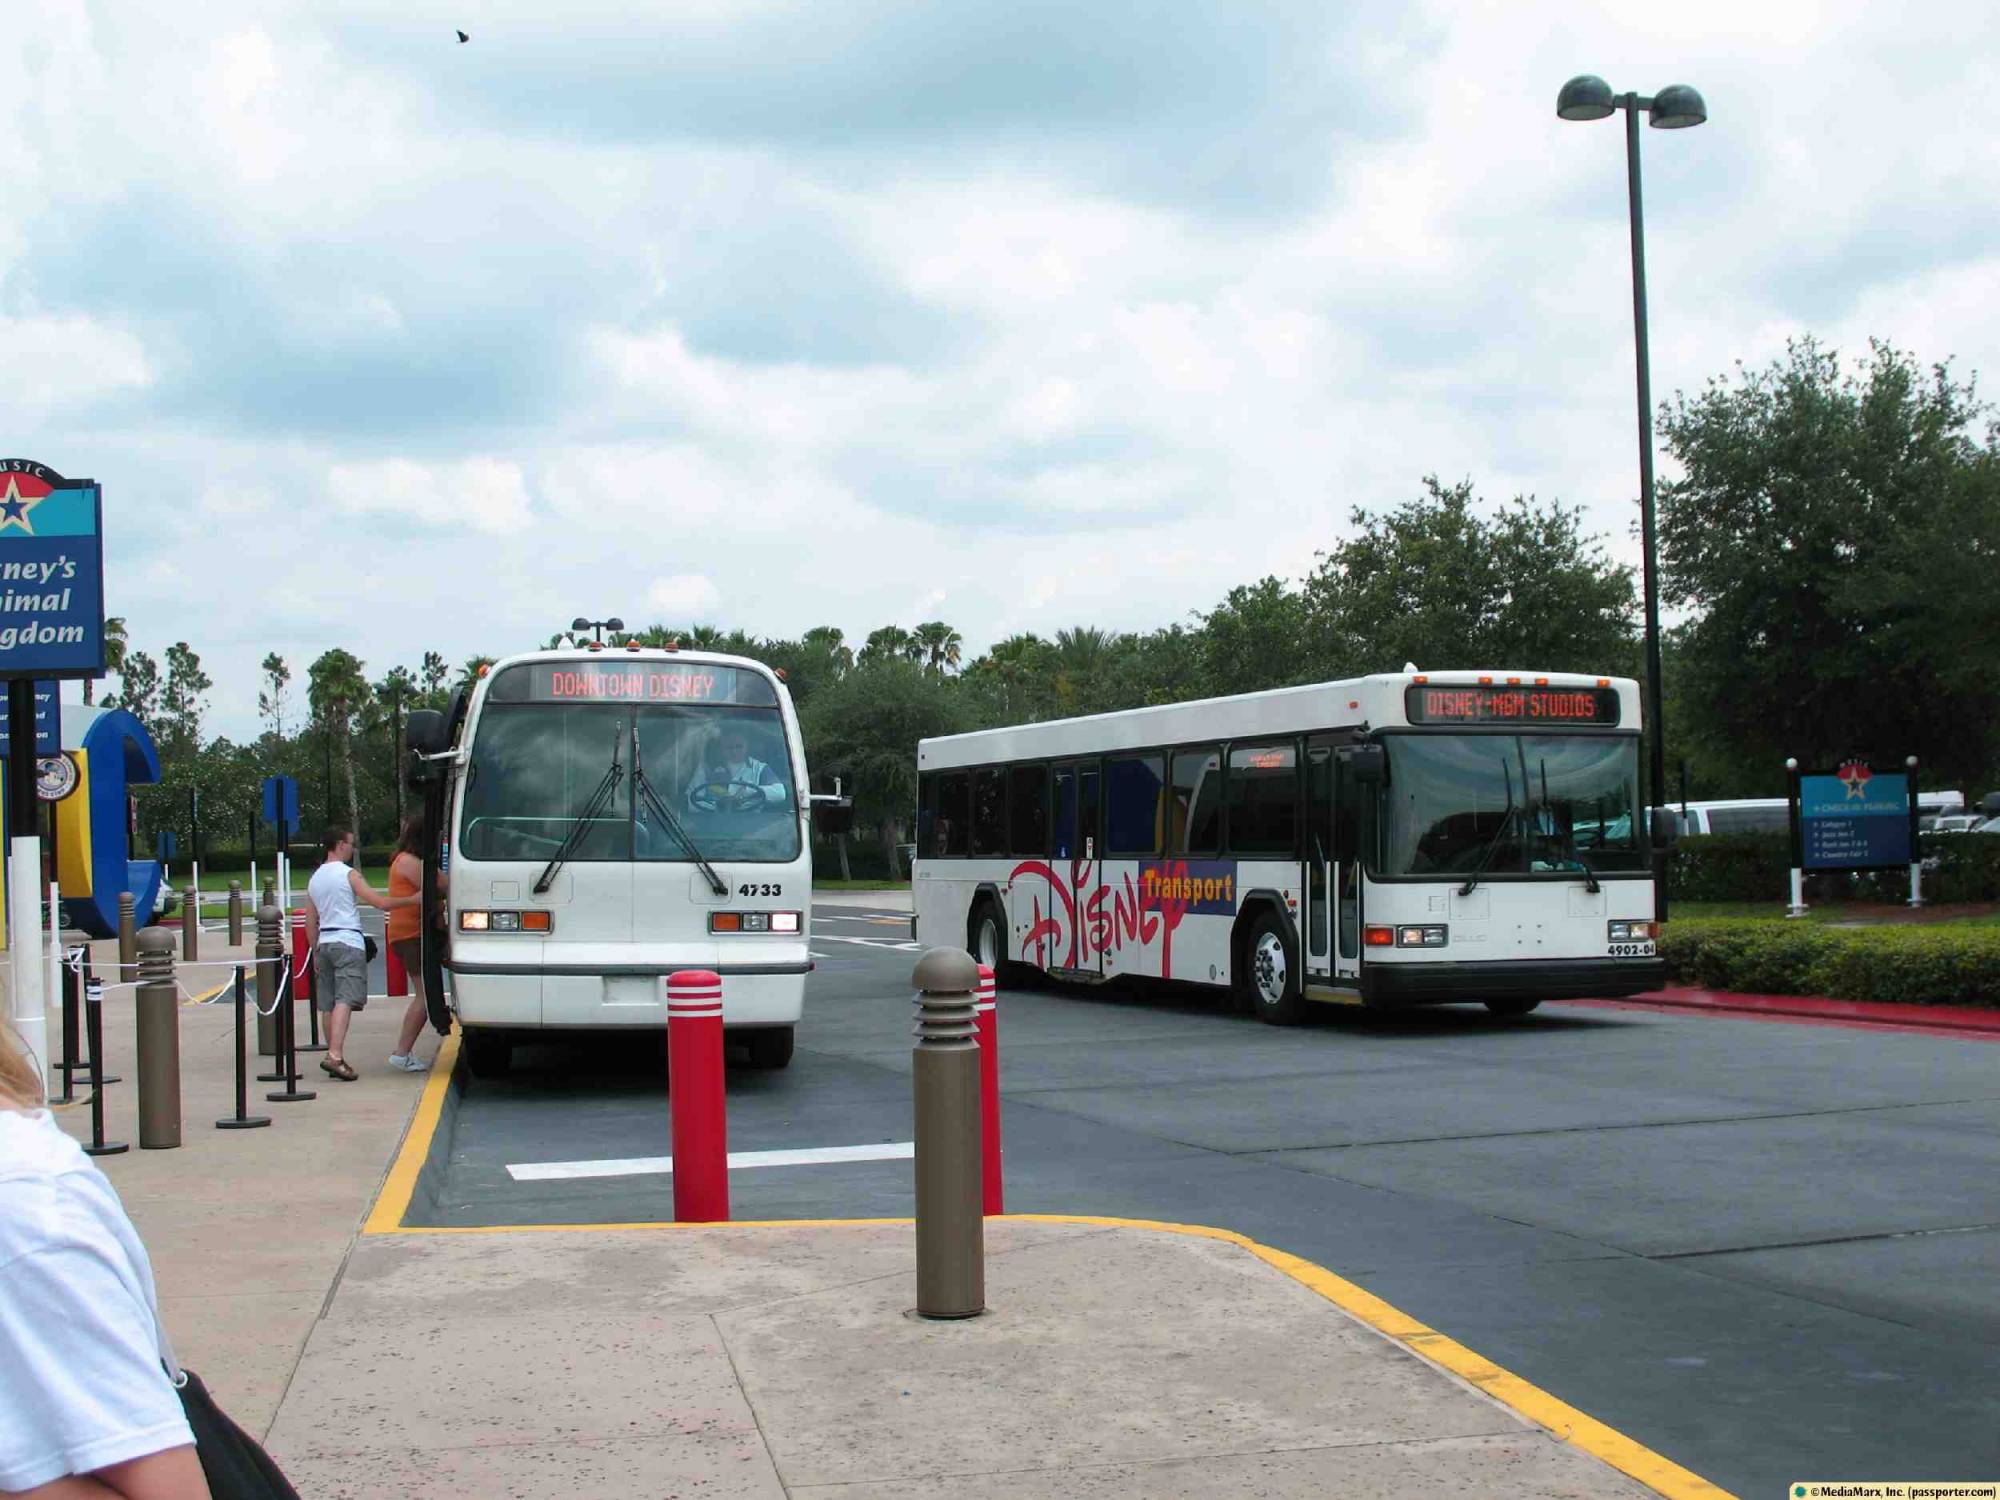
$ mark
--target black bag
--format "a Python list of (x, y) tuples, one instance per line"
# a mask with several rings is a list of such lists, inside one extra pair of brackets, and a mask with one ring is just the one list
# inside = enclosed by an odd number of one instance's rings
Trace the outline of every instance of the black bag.
[(299, 1495), (262, 1447), (221, 1410), (198, 1376), (183, 1367), (177, 1386), (185, 1415), (194, 1436), (198, 1457), (213, 1500), (300, 1500)]
[(364, 933), (365, 952), (367, 961), (372, 964), (378, 956), (378, 945), (376, 939), (371, 935)]

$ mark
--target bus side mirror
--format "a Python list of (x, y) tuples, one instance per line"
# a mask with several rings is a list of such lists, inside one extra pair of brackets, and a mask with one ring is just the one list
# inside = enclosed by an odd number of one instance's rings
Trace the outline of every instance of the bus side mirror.
[(817, 794), (812, 797), (812, 814), (815, 831), (822, 835), (837, 835), (849, 833), (853, 825), (854, 811), (852, 798)]
[(443, 712), (430, 709), (416, 709), (409, 712), (406, 721), (406, 741), (409, 749), (420, 754), (436, 754), (445, 750), (446, 722)]
[(1386, 755), (1382, 746), (1373, 744), (1355, 745), (1343, 752), (1347, 772), (1358, 784), (1380, 784), (1386, 780)]
[(1658, 849), (1670, 849), (1677, 843), (1680, 833), (1680, 816), (1670, 807), (1653, 807), (1651, 811), (1650, 831), (1652, 844)]

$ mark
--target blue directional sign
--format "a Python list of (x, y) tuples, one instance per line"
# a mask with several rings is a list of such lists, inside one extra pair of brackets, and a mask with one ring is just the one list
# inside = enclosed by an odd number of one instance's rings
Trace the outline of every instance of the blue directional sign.
[(263, 784), (263, 817), (266, 823), (275, 827), (281, 823), (294, 830), (299, 826), (299, 806), (298, 785), (294, 778), (280, 775), (267, 777)]
[(1906, 867), (1912, 861), (1910, 777), (1902, 773), (1875, 773), (1863, 762), (1850, 762), (1832, 773), (1799, 776), (1799, 810), (1804, 870), (1858, 870)]
[(170, 860), (177, 854), (177, 836), (172, 830), (162, 830), (158, 832), (156, 842), (158, 859), (163, 862)]
[[(34, 686), (37, 756), (52, 756), (61, 753), (60, 704), (57, 682), (52, 681), (37, 681)], [(0, 701), (0, 758), (11, 753), (11, 727), (4, 703)]]
[(104, 673), (101, 492), (94, 480), (69, 480), (46, 466), (26, 459), (0, 459), (0, 680), (24, 678), (96, 678)]

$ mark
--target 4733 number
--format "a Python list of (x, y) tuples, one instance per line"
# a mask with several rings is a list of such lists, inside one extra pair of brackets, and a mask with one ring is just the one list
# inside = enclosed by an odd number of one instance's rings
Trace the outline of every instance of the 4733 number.
[(743, 883), (736, 894), (743, 897), (777, 897), (782, 895), (782, 885), (775, 883)]

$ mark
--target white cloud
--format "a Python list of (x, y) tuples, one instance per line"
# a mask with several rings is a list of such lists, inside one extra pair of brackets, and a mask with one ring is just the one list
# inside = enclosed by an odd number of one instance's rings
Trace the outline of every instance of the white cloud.
[(721, 602), (722, 594), (712, 580), (702, 574), (678, 574), (657, 579), (648, 589), (647, 602), (653, 610), (675, 621), (703, 622)]
[(68, 314), (0, 318), (0, 358), (7, 366), (8, 377), (0, 383), (0, 426), (29, 432), (54, 415), (154, 383), (155, 371), (140, 340), (133, 333), (85, 315)]
[(449, 464), (427, 464), (399, 458), (373, 462), (331, 465), (326, 474), (327, 494), (337, 508), (349, 514), (381, 514), (428, 527), (466, 526), (491, 535), (518, 534), (531, 521), (529, 496), (521, 469), (513, 463), (482, 457)]

